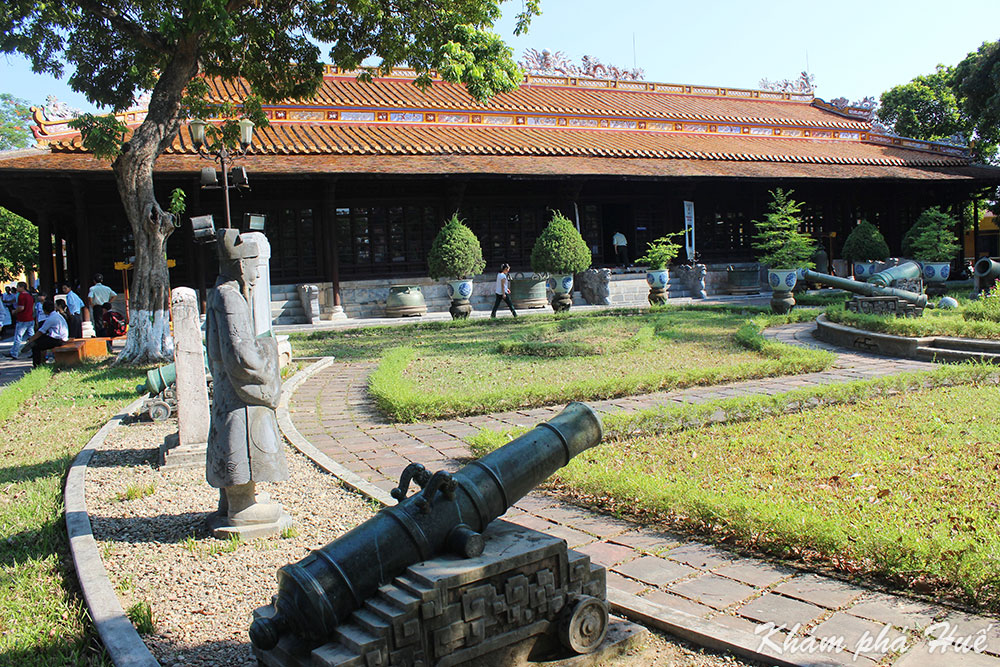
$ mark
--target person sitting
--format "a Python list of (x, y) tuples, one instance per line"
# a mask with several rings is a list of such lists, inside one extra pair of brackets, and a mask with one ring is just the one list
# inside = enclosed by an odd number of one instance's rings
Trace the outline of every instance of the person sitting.
[[(38, 367), (43, 363), (45, 351), (63, 345), (69, 338), (68, 324), (63, 314), (57, 310), (55, 303), (50, 299), (44, 302), (42, 306), (45, 318), (35, 333), (28, 341), (31, 346), (33, 367)], [(65, 304), (60, 304), (60, 310), (65, 308)]]

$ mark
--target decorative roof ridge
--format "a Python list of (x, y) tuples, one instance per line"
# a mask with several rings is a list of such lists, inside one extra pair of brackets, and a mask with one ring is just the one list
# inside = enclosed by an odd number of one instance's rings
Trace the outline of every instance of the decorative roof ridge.
[[(693, 84), (682, 84), (620, 79), (607, 79), (573, 75), (525, 74), (524, 80), (520, 85), (524, 87), (536, 86), (574, 88), (589, 90), (616, 90), (620, 92), (640, 92), (737, 99), (747, 101), (791, 102), (801, 104), (810, 104), (815, 96), (810, 93), (776, 91), (750, 88)], [(355, 79), (368, 71), (360, 69), (347, 70), (331, 65), (324, 65), (324, 79)], [(417, 72), (414, 68), (397, 67), (386, 73), (372, 76), (372, 80), (410, 80), (416, 78)], [(429, 74), (432, 81), (446, 83), (433, 69)]]

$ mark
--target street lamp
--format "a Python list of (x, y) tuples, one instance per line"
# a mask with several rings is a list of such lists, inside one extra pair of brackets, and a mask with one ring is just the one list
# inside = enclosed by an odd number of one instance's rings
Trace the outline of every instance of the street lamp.
[[(229, 192), (230, 187), (244, 187), (249, 188), (245, 170), (241, 172), (240, 177), (235, 184), (231, 186), (229, 182), (229, 173), (232, 162), (243, 156), (252, 144), (254, 125), (253, 121), (245, 118), (238, 121), (240, 149), (232, 154), (221, 141), (214, 147), (210, 149), (206, 147), (206, 131), (207, 121), (195, 118), (188, 122), (192, 141), (200, 157), (216, 161), (221, 165), (222, 175), (222, 188), (224, 192), (224, 200), (226, 229), (231, 227)], [(219, 187), (213, 170), (207, 168), (202, 170), (202, 187)]]

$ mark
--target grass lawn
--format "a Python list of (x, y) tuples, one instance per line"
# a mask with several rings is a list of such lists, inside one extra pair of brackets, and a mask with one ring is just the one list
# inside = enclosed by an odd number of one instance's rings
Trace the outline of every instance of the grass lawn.
[(108, 661), (95, 638), (79, 596), (65, 529), (62, 489), (69, 465), (79, 450), (106, 421), (133, 398), (141, 371), (96, 365), (70, 371), (53, 372), (49, 367), (35, 370), (0, 393), (0, 585), (0, 665), (37, 665), (104, 664)]
[(923, 315), (917, 318), (901, 318), (859, 314), (848, 311), (841, 305), (828, 307), (825, 313), (830, 321), (874, 332), (913, 337), (928, 336), (944, 336), (989, 339), (1000, 339), (1000, 322), (985, 320), (967, 320), (962, 316), (962, 308), (949, 310), (925, 309)]
[(826, 368), (834, 357), (829, 353), (765, 341), (759, 331), (764, 325), (812, 319), (816, 314), (802, 309), (781, 319), (761, 314), (763, 309), (712, 307), (668, 307), (644, 313), (603, 313), (426, 324), (404, 327), (388, 327), (291, 337), (296, 354), (333, 355), (342, 360), (380, 360), (379, 369), (371, 376), (370, 389), (381, 409), (393, 419), (406, 421), (491, 412), (575, 400), (608, 398), (700, 384), (706, 385), (751, 378), (811, 372)]
[(1000, 496), (1000, 421), (996, 418), (1000, 395), (995, 376), (969, 384), (866, 397), (864, 404), (825, 405), (791, 414), (657, 433), (642, 428), (642, 420), (632, 420), (627, 430), (609, 428), (615, 438), (581, 455), (559, 474), (559, 484), (601, 505), (648, 520), (650, 516), (754, 550), (833, 565), (850, 573), (871, 573), (920, 590), (950, 590), (992, 610), (1000, 609)]

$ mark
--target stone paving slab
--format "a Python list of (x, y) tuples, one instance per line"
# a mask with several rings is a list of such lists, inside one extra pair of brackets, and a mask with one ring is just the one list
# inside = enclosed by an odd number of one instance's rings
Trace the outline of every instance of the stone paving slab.
[[(874, 592), (825, 577), (745, 557), (668, 532), (651, 529), (565, 503), (537, 491), (516, 502), (509, 514), (512, 521), (565, 539), (569, 545), (608, 567), (609, 598), (617, 611), (701, 644), (767, 659), (768, 664), (797, 665), (876, 665), (867, 655), (835, 655), (779, 652), (761, 644), (758, 624), (800, 626), (795, 636), (775, 632), (774, 641), (817, 639), (817, 633), (842, 632), (856, 639), (861, 631), (894, 626), (893, 633), (909, 627), (908, 648), (900, 657), (883, 659), (905, 667), (939, 666), (1000, 667), (1000, 620), (971, 616), (900, 596)], [(564, 406), (552, 406), (422, 424), (394, 425), (379, 416), (367, 394), (367, 379), (375, 364), (336, 362), (311, 376), (291, 399), (291, 419), (321, 452), (367, 479), (379, 489), (392, 489), (404, 465), (414, 460), (434, 469), (458, 469), (471, 452), (463, 440), (484, 427), (532, 426), (551, 417)], [(839, 355), (832, 370), (785, 378), (771, 378), (589, 403), (602, 414), (639, 410), (667, 404), (705, 402), (710, 396), (729, 397), (767, 393), (933, 368), (935, 363), (892, 359), (842, 350), (812, 339), (810, 322), (771, 329), (764, 335), (784, 342), (831, 350)], [(928, 655), (932, 640), (919, 632), (947, 616), (955, 625), (959, 636), (984, 629), (984, 653)]]

